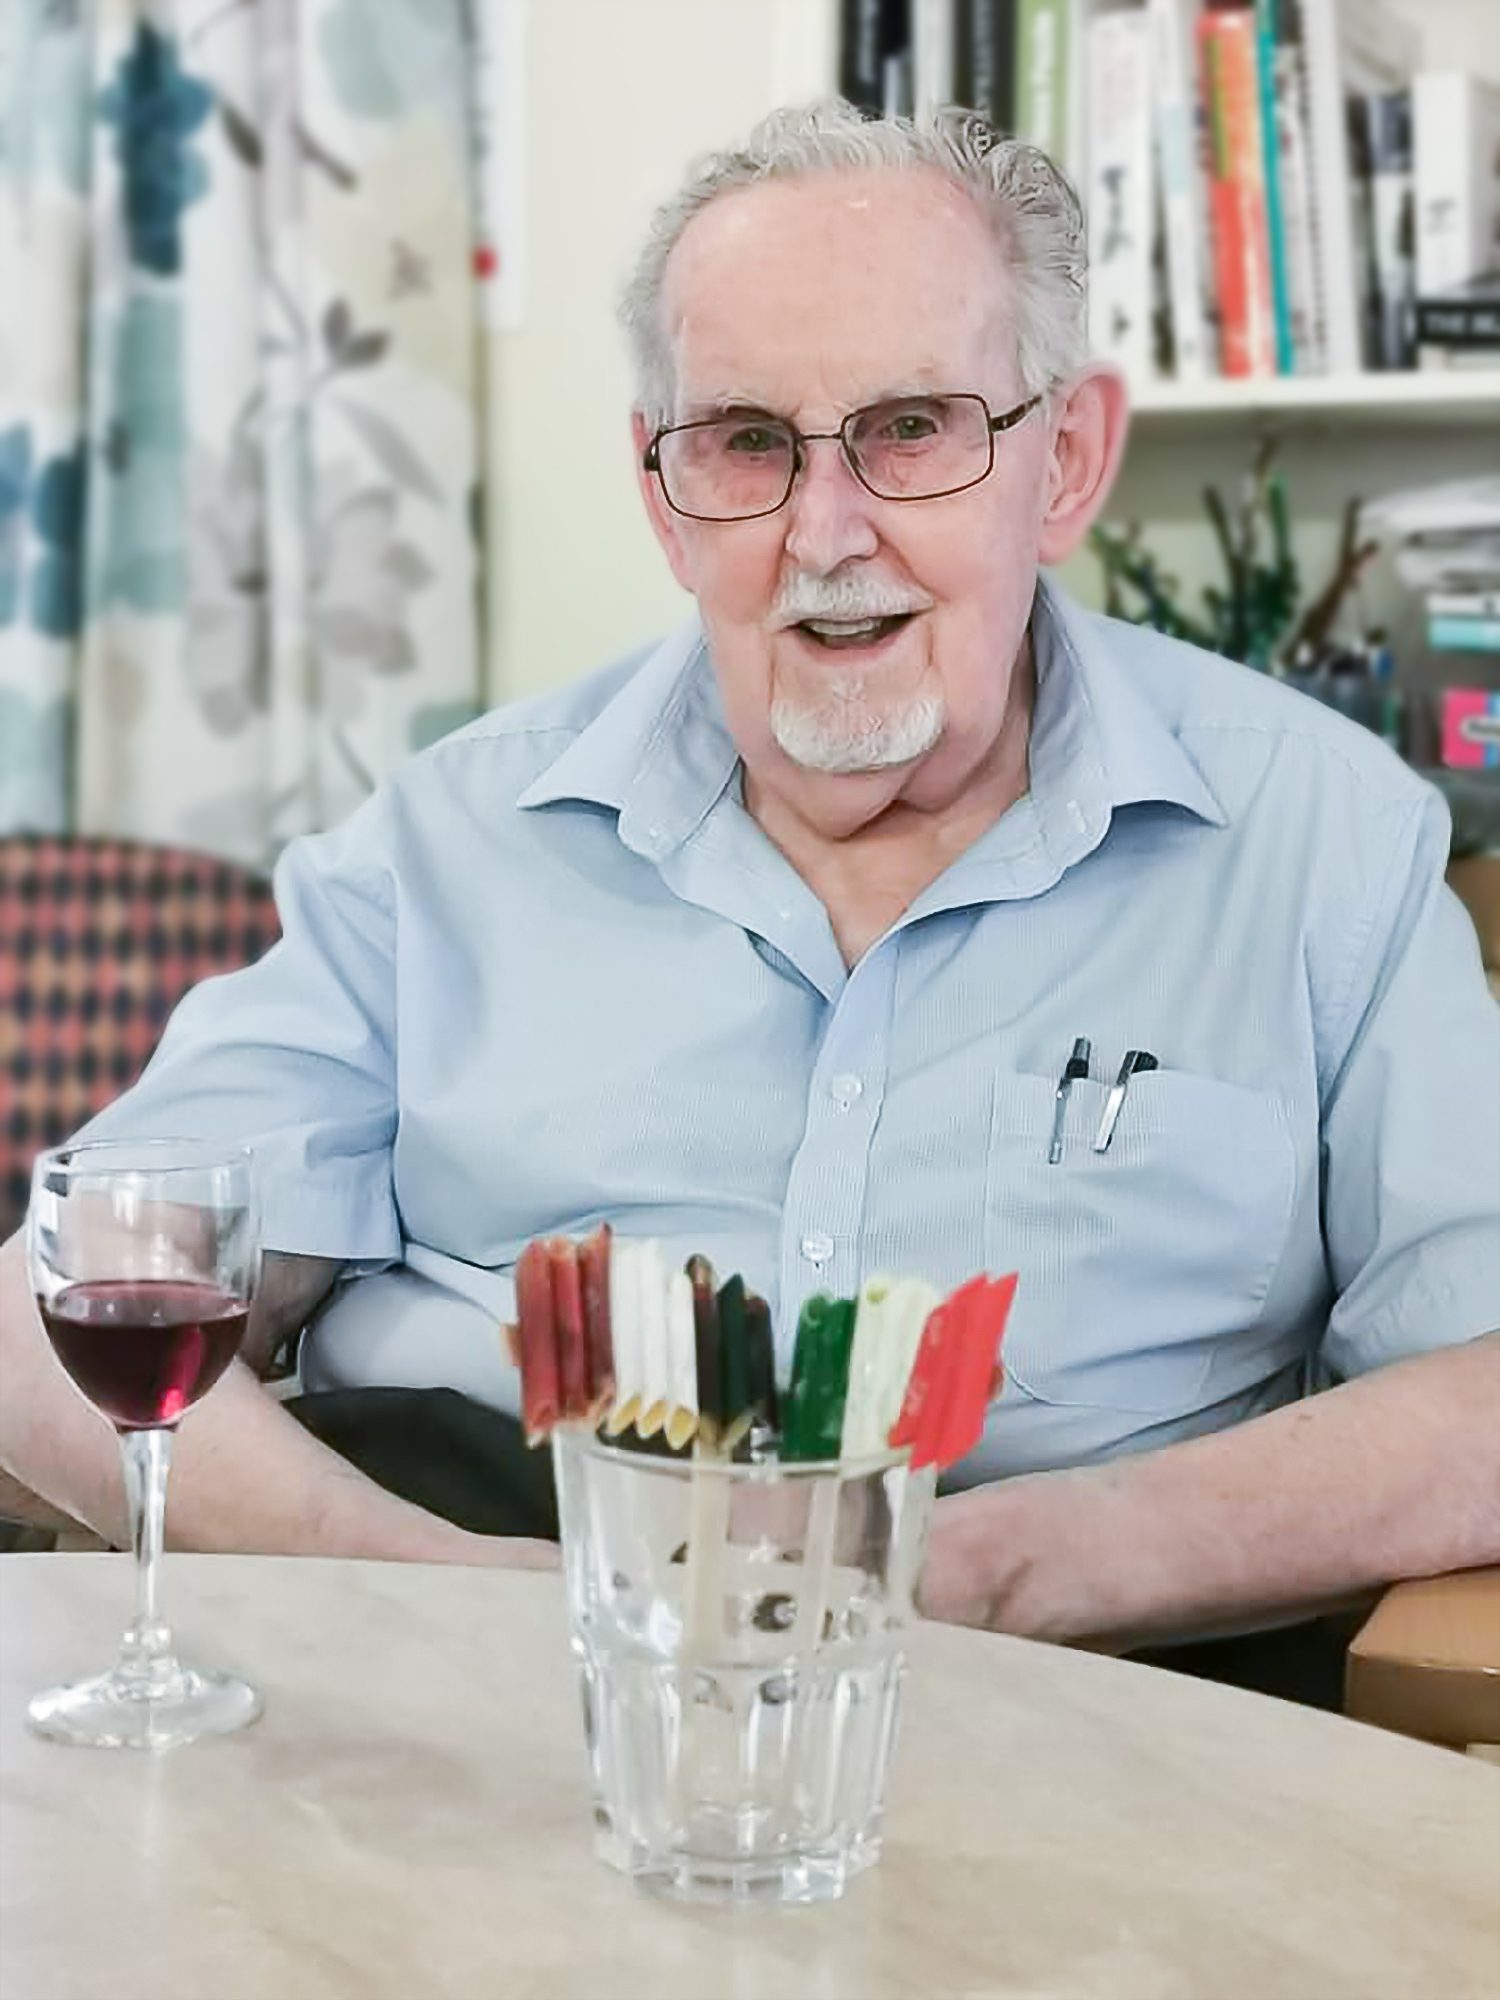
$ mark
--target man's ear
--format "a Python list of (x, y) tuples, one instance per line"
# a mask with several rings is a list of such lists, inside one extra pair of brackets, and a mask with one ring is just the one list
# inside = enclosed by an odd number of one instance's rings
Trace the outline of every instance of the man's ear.
[(1050, 456), (1046, 474), (1047, 496), (1038, 541), (1038, 560), (1049, 565), (1061, 562), (1078, 547), (1107, 499), (1121, 459), (1129, 427), (1128, 398), (1123, 374), (1110, 363), (1097, 362), (1088, 364), (1054, 399), (1051, 420)]
[(631, 424), (638, 486), (653, 530), (678, 584), (691, 594), (694, 589), (682, 528), (682, 519), (667, 505), (659, 477), (645, 468), (644, 461), (653, 433), (643, 413), (637, 409), (632, 412)]

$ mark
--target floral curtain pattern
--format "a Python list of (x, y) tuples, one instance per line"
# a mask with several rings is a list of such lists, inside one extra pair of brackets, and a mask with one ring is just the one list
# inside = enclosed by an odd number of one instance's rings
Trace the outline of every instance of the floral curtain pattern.
[(292, 835), (336, 821), (398, 760), (477, 711), (481, 674), (477, 531), (481, 456), (464, 0), (0, 0), (0, 830), (99, 831), (194, 846), (263, 866)]

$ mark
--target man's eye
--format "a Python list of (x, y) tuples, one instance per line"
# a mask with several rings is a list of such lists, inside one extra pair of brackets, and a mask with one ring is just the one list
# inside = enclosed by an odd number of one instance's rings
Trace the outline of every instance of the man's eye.
[(742, 425), (727, 433), (724, 439), (725, 449), (733, 455), (764, 456), (775, 451), (784, 444), (783, 434), (779, 430), (763, 425)]
[(883, 436), (888, 442), (901, 443), (923, 442), (937, 435), (939, 427), (932, 413), (927, 411), (909, 411), (899, 413), (891, 418), (884, 427)]

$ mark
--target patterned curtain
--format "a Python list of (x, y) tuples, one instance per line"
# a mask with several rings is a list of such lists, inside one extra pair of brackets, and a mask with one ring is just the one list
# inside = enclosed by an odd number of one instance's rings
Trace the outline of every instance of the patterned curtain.
[(185, 845), (264, 865), (290, 836), (341, 818), (392, 764), (476, 711), (482, 675), (478, 571), (480, 432), (465, 0), (0, 0), (0, 829), (108, 833)]

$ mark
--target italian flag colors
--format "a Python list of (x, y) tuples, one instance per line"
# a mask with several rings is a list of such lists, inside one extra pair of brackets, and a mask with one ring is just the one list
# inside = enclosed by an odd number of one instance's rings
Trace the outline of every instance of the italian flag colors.
[(522, 1414), (528, 1440), (539, 1443), (558, 1423), (579, 1423), (613, 1438), (633, 1428), (639, 1436), (728, 1454), (748, 1438), (760, 1455), (805, 1462), (863, 1458), (891, 1448), (910, 1448), (912, 1466), (948, 1467), (976, 1447), (1000, 1379), (999, 1350), (1017, 1279), (976, 1276), (945, 1298), (922, 1279), (873, 1277), (853, 1300), (816, 1294), (802, 1306), (788, 1389), (778, 1390), (769, 1310), (737, 1274), (720, 1283), (706, 1257), (694, 1256), (682, 1268), (669, 1268), (659, 1242), (618, 1238), (605, 1224), (582, 1242), (555, 1236), (528, 1243), (516, 1266), (517, 1316), (510, 1345), (522, 1375)]

